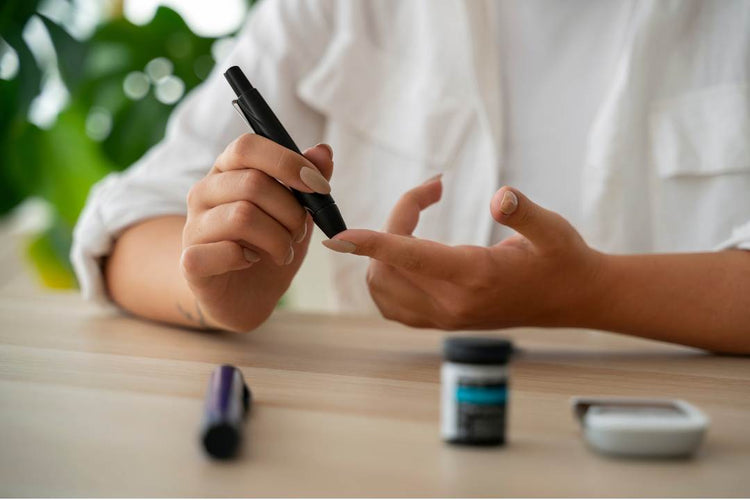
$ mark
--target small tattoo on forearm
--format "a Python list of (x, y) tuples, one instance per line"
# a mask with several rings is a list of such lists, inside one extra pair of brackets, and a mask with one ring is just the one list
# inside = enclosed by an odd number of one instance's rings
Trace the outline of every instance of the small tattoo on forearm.
[(192, 323), (196, 322), (195, 321), (193, 317), (190, 313), (189, 311), (185, 310), (179, 302), (176, 304), (178, 310), (182, 316)]
[(200, 306), (196, 298), (195, 304), (198, 317), (198, 320), (201, 327), (205, 328), (209, 327), (206, 321)]
[(185, 318), (190, 322), (196, 324), (202, 328), (207, 328), (208, 326), (199, 304), (196, 299), (195, 304), (197, 315), (196, 313), (196, 317), (183, 307), (178, 301), (177, 308), (181, 315)]

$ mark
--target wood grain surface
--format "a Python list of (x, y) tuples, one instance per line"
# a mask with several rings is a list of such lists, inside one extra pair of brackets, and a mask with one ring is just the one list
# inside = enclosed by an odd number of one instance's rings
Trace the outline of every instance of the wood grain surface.
[[(513, 338), (522, 351), (512, 366), (508, 445), (502, 448), (477, 449), (444, 445), (439, 438), (439, 372), (443, 332), (415, 330), (379, 319), (278, 312), (260, 329), (250, 334), (202, 333), (149, 323), (92, 307), (71, 294), (20, 294), (0, 293), (0, 496), (646, 496), (750, 496), (750, 359), (715, 356), (691, 349), (599, 332), (567, 330), (516, 329), (495, 334)], [(568, 403), (572, 395), (650, 396), (683, 398), (701, 407), (713, 422), (697, 456), (684, 460), (641, 460), (606, 458), (586, 448)], [(220, 362), (240, 366), (256, 398), (240, 457), (227, 464), (206, 459), (197, 438), (209, 374)]]

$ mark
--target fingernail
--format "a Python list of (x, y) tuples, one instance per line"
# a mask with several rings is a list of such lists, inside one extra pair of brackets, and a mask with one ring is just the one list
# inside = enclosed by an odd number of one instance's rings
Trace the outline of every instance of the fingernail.
[(337, 239), (330, 239), (326, 240), (322, 240), (322, 244), (328, 248), (334, 251), (342, 253), (353, 253), (356, 249), (356, 245), (353, 243), (348, 241)]
[(305, 220), (301, 233), (295, 238), (295, 242), (298, 243), (302, 241), (303, 241), (307, 234), (307, 223)]
[(426, 185), (431, 183), (441, 178), (444, 175), (441, 173), (438, 174), (428, 179), (424, 182), (423, 181), (423, 185)]
[(331, 160), (333, 159), (333, 150), (331, 146), (329, 144), (325, 143), (320, 143), (315, 146), (321, 146), (327, 149)]
[(244, 257), (248, 262), (253, 263), (257, 262), (260, 260), (260, 256), (255, 252), (247, 248), (243, 248), (243, 253)]
[(288, 265), (289, 264), (293, 261), (294, 257), (294, 251), (292, 247), (290, 246), (288, 255), (287, 256), (284, 262), (284, 265)]
[(299, 176), (302, 182), (315, 192), (323, 194), (329, 194), (331, 190), (329, 183), (317, 170), (306, 166), (301, 168)]
[(500, 211), (506, 215), (510, 215), (515, 212), (518, 206), (518, 200), (516, 194), (509, 190), (504, 193), (504, 194), (500, 204)]

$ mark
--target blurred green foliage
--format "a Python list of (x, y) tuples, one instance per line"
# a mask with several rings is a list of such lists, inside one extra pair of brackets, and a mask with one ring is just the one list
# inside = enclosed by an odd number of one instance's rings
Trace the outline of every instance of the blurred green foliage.
[[(161, 6), (148, 24), (139, 27), (118, 14), (103, 20), (87, 40), (76, 39), (62, 26), (39, 12), (40, 0), (3, 0), (0, 10), (0, 38), (16, 52), (19, 64), (18, 71), (10, 80), (0, 80), (0, 216), (4, 215), (29, 196), (37, 196), (47, 200), (54, 209), (54, 226), (28, 242), (27, 254), (47, 286), (70, 287), (76, 285), (68, 261), (72, 230), (92, 184), (110, 172), (126, 168), (163, 137), (167, 120), (176, 102), (161, 102), (154, 92), (158, 82), (145, 76), (147, 65), (155, 63), (165, 76), (173, 75), (184, 83), (186, 93), (205, 78), (214, 64), (210, 51), (215, 39), (196, 36), (176, 11)], [(38, 61), (22, 35), (27, 24), (36, 17), (41, 20), (53, 44), (58, 72), (69, 94), (66, 105), (49, 128), (40, 128), (29, 121), (29, 110), (49, 75), (49, 69)], [(143, 95), (127, 96), (123, 84), (130, 74), (139, 85)], [(104, 131), (100, 136), (87, 132), (87, 122), (91, 127), (92, 114), (96, 114)], [(76, 8), (76, 4), (68, 2), (70, 10)]]

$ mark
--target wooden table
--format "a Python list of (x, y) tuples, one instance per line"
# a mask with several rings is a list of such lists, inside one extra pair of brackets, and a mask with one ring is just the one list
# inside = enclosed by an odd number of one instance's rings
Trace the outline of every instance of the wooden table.
[[(439, 439), (439, 400), (440, 332), (413, 330), (378, 319), (301, 314), (280, 312), (254, 334), (200, 333), (152, 324), (95, 309), (73, 295), (16, 296), (3, 291), (0, 306), (0, 495), (135, 496), (287, 496), (750, 496), (750, 360), (737, 357), (718, 357), (679, 347), (596, 332), (528, 329), (506, 331), (524, 351), (513, 366), (508, 446), (494, 450), (447, 446)], [(680, 396), (700, 406), (713, 420), (702, 450), (693, 459), (670, 461), (603, 458), (585, 447), (569, 407), (570, 395)], [(240, 366), (256, 397), (241, 457), (230, 463), (217, 463), (205, 458), (196, 439), (210, 370), (222, 362)]]

